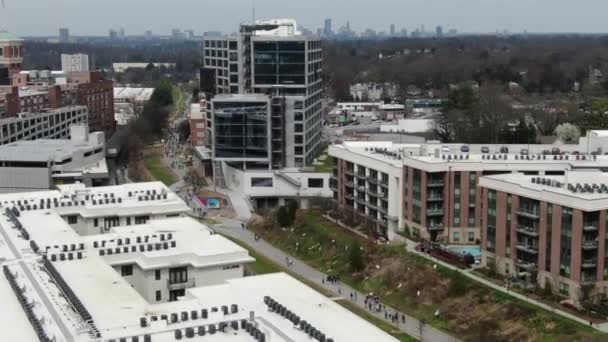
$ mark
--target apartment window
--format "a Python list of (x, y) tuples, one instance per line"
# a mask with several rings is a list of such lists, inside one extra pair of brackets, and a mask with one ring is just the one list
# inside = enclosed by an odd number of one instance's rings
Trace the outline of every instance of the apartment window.
[(273, 187), (273, 179), (271, 178), (257, 178), (253, 177), (255, 178), (251, 178), (251, 186), (254, 187)]
[(473, 232), (469, 232), (467, 233), (468, 237), (468, 242), (474, 242), (475, 240), (475, 233)]
[(98, 219), (99, 218), (94, 218), (93, 223), (94, 227), (98, 227), (98, 222), (99, 224)]
[(123, 265), (125, 266), (121, 266), (121, 275), (124, 276), (131, 276), (133, 273), (133, 266), (131, 265)]
[(560, 294), (565, 296), (569, 296), (569, 285), (565, 283), (561, 282), (559, 282), (559, 292)]
[(161, 270), (155, 270), (155, 280), (161, 280)]
[(127, 226), (131, 225), (131, 219), (132, 218), (128, 217), (126, 219), (126, 224)]
[(77, 216), (78, 215), (69, 215), (67, 218), (68, 224), (77, 224), (78, 219)]
[(324, 183), (324, 179), (322, 178), (309, 178), (308, 181), (308, 187), (311, 188), (323, 188)]
[(460, 232), (453, 232), (453, 241), (455, 242), (459, 242), (460, 240)]
[(155, 298), (157, 302), (160, 301), (161, 301), (161, 291), (159, 290), (157, 290), (155, 294)]
[(137, 216), (139, 217), (135, 217), (135, 224), (144, 224), (149, 220), (149, 216)]

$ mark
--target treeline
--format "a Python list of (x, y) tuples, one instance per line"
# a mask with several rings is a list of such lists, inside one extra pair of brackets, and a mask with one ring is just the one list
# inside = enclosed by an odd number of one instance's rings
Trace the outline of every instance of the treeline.
[(447, 91), (450, 85), (473, 80), (481, 84), (488, 82), (502, 84), (517, 82), (528, 94), (549, 94), (571, 92), (576, 81), (583, 91), (605, 94), (608, 84), (604, 82), (594, 85), (587, 82), (590, 68), (599, 70), (606, 75), (608, 71), (608, 36), (542, 36), (520, 37), (471, 36), (445, 39), (396, 39), (380, 41), (325, 42), (325, 76), (330, 82), (330, 89), (338, 100), (349, 99), (348, 85), (354, 82), (397, 82), (404, 92), (409, 85), (424, 90)]
[(168, 125), (170, 113), (173, 109), (174, 101), (172, 94), (172, 85), (168, 80), (162, 80), (155, 89), (150, 99), (145, 105), (141, 114), (134, 120), (129, 123), (128, 128), (128, 160), (136, 160), (141, 157), (141, 153), (144, 144), (149, 144), (157, 141), (163, 138)]
[(150, 43), (114, 44), (107, 42), (102, 42), (82, 44), (58, 44), (35, 41), (25, 41), (26, 57), (24, 63), (24, 68), (34, 70), (61, 70), (61, 54), (85, 53), (89, 55), (89, 61), (92, 67), (99, 69), (111, 70), (112, 63), (128, 62), (147, 63), (176, 63), (175, 69), (158, 68), (130, 70), (123, 75), (116, 75), (118, 83), (135, 83), (153, 86), (163, 79), (167, 79), (175, 83), (190, 81), (202, 65), (200, 46), (197, 42), (174, 42)]

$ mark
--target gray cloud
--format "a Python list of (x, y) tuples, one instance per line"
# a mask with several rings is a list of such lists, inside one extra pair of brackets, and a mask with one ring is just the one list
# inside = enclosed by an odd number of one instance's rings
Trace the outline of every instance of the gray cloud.
[[(353, 29), (360, 30), (369, 27), (374, 29), (388, 31), (389, 24), (394, 23), (398, 29), (404, 28), (411, 30), (422, 25), (431, 30), (437, 25), (469, 32), (491, 32), (497, 29), (517, 32), (526, 29), (531, 32), (606, 32), (605, 14), (608, 10), (608, 1), (604, 0), (433, 0), (256, 0), (257, 18), (293, 17), (306, 27), (314, 30), (323, 25), (324, 18), (333, 18), (334, 30), (349, 20)], [(106, 34), (109, 28), (125, 27), (127, 34), (141, 33), (149, 29), (156, 33), (167, 34), (172, 28), (193, 29), (198, 33), (205, 31), (220, 30), (228, 33), (234, 31), (239, 23), (251, 19), (252, 0), (97, 0), (6, 0), (6, 9), (0, 9), (0, 27), (20, 35), (54, 35), (59, 27), (69, 27), (73, 35)]]

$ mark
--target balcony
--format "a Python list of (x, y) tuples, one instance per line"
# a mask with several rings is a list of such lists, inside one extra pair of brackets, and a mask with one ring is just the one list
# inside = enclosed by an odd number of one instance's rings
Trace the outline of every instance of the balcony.
[(432, 209), (427, 209), (427, 216), (439, 216), (443, 215), (443, 209), (441, 208), (430, 208)]
[(381, 191), (379, 194), (381, 198), (386, 199), (388, 198), (388, 194), (387, 191)]
[(532, 271), (536, 269), (537, 267), (537, 265), (536, 264), (532, 262), (528, 262), (523, 260), (520, 260), (518, 259), (515, 264), (518, 267), (528, 271)]
[(354, 183), (352, 182), (347, 182), (346, 185), (347, 188), (354, 188)]
[(357, 191), (361, 192), (365, 192), (366, 190), (365, 186), (359, 185), (358, 185), (356, 189), (357, 189)]
[(371, 184), (376, 184), (376, 186), (379, 182), (377, 178), (378, 177), (367, 177), (367, 181)]
[(372, 189), (368, 187), (366, 190), (367, 193), (372, 196), (379, 197), (380, 195), (377, 191), (377, 189), (373, 190)]
[(364, 179), (368, 177), (364, 174), (366, 173), (358, 173), (357, 172), (356, 177), (360, 179)]
[(366, 199), (363, 197), (364, 198), (358, 197), (355, 199), (358, 203), (363, 204), (367, 203), (366, 202)]
[(378, 206), (378, 210), (382, 213), (386, 215), (387, 213), (388, 215), (388, 209), (389, 208), (385, 207), (380, 206), (379, 208)]
[(431, 193), (433, 194), (429, 194), (429, 195), (427, 198), (427, 202), (432, 202), (443, 201), (443, 197), (441, 193)]
[(534, 209), (521, 208), (517, 213), (520, 216), (526, 217), (532, 219), (539, 219), (540, 215), (539, 211)]
[(388, 180), (384, 181), (383, 179), (381, 182), (380, 180), (380, 186), (385, 188), (388, 189)]
[(589, 240), (587, 241), (583, 241), (582, 246), (583, 249), (586, 250), (590, 250), (597, 249), (598, 247), (598, 241), (593, 240)]
[(585, 223), (583, 227), (583, 231), (588, 232), (593, 232), (598, 230), (598, 223)]
[(346, 193), (345, 196), (346, 199), (350, 200), (354, 200), (354, 198), (353, 194)]
[(354, 169), (346, 169), (345, 172), (345, 174), (352, 176), (354, 176)]
[(597, 264), (597, 260), (595, 259), (587, 259), (582, 261), (581, 266), (583, 269), (596, 268)]
[(593, 274), (582, 273), (581, 275), (581, 279), (580, 280), (581, 284), (591, 284), (596, 282), (597, 280), (596, 276)]
[(179, 290), (196, 287), (195, 286), (195, 282), (194, 278), (190, 278), (186, 280), (172, 280), (168, 279), (167, 282), (167, 287), (169, 291)]
[(518, 225), (516, 229), (516, 230), (518, 233), (533, 237), (537, 237), (540, 235), (539, 234), (538, 230), (532, 227), (525, 226), (521, 225)]
[(427, 187), (443, 187), (444, 185), (444, 181), (442, 180), (429, 180), (428, 184), (427, 182)]
[(427, 225), (427, 230), (430, 231), (442, 231), (444, 228), (445, 227), (441, 224), (432, 224), (428, 226)]
[(368, 202), (367, 204), (368, 208), (370, 208), (372, 210), (377, 210), (378, 208), (377, 204), (373, 202)]
[(516, 247), (518, 250), (526, 252), (532, 254), (538, 254), (538, 246), (528, 245), (522, 244), (518, 244)]

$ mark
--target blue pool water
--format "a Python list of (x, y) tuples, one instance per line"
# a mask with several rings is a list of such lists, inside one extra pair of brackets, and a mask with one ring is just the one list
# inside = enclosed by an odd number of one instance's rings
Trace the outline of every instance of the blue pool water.
[(481, 258), (481, 247), (479, 246), (451, 246), (446, 248), (448, 249), (448, 250), (455, 253), (462, 255), (469, 254), (473, 256), (475, 260), (480, 260)]

